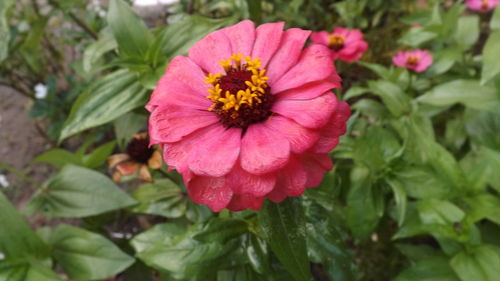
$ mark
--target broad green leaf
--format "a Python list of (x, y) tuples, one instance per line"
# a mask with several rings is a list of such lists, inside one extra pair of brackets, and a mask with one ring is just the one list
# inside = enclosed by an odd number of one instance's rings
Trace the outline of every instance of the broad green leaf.
[(428, 259), (421, 260), (414, 264), (410, 267), (399, 274), (393, 281), (458, 281), (458, 278), (453, 271), (450, 266), (446, 257), (440, 255), (440, 256), (429, 257)]
[(440, 249), (436, 249), (434, 246), (422, 244), (416, 244), (418, 245), (411, 244), (407, 244), (399, 243), (395, 245), (398, 250), (406, 257), (411, 261), (416, 262), (430, 258), (434, 256), (438, 256), (440, 251)]
[(254, 235), (249, 235), (248, 242), (246, 249), (246, 253), (251, 266), (254, 270), (260, 274), (266, 274), (270, 273), (270, 258), (268, 248), (266, 242)]
[(147, 230), (139, 234), (132, 239), (130, 243), (137, 253), (142, 252), (151, 248), (154, 248), (156, 244), (171, 244), (175, 242), (176, 237), (183, 234), (187, 230), (183, 226), (173, 223), (165, 223), (161, 224), (158, 224)]
[(186, 196), (178, 185), (168, 179), (161, 179), (152, 184), (144, 184), (133, 191), (132, 197), (137, 200), (139, 204), (135, 206), (132, 210), (134, 212), (147, 214), (164, 216), (170, 218), (178, 218), (185, 214), (187, 204), (186, 200), (187, 200)]
[(457, 254), (451, 259), (450, 264), (453, 269), (462, 281), (497, 281), (500, 274), (500, 257), (498, 249), (493, 246), (487, 245), (481, 245), (476, 247), (468, 249)]
[(196, 234), (193, 238), (199, 241), (206, 242), (217, 242), (224, 243), (231, 239), (238, 237), (247, 232), (249, 227), (246, 221), (240, 219), (222, 218), (213, 218), (205, 223), (203, 227), (198, 234)]
[(396, 180), (390, 178), (386, 179), (386, 180), (388, 184), (391, 188), (393, 192), (395, 201), (396, 207), (395, 207), (398, 225), (400, 226), (403, 224), (406, 213), (407, 201), (408, 201), (406, 192), (404, 187), (402, 183), (397, 180)]
[(257, 23), (260, 23), (261, 21), (262, 15), (261, 17), (262, 9), (262, 5), (261, 0), (247, 0), (248, 9), (249, 11), (250, 17), (252, 20), (253, 21)]
[(440, 173), (436, 172), (432, 167), (425, 165), (427, 166), (408, 166), (394, 173), (398, 181), (400, 181), (405, 189), (406, 192), (410, 197), (422, 199), (431, 198), (445, 198), (452, 194), (453, 189)]
[(0, 3), (0, 38), (2, 38), (0, 41), (0, 63), (6, 58), (8, 54), (8, 50), (11, 36), (10, 31), (10, 29), (7, 18), (8, 17), (8, 13), (11, 7), (16, 1), (12, 0), (2, 0)]
[(122, 69), (114, 72), (98, 80), (92, 84), (80, 95), (75, 103), (72, 107), (71, 112), (63, 127), (61, 132), (60, 141), (68, 137), (87, 129), (101, 125), (111, 121), (137, 107), (142, 106), (146, 103), (147, 96), (147, 92), (139, 83), (135, 74)]
[(488, 112), (476, 110), (467, 109), (464, 116), (466, 130), (473, 144), (480, 146), (482, 145), (494, 150), (500, 150), (500, 134), (498, 133), (500, 130), (500, 110), (492, 112)]
[(491, 18), (490, 24), (490, 28), (493, 30), (497, 30), (500, 29), (500, 5), (496, 7)]
[(22, 216), (18, 213), (14, 207), (4, 195), (1, 191), (0, 193), (0, 221), (2, 225), (0, 228), (0, 253), (4, 254), (6, 258), (13, 257), (11, 258), (34, 257), (40, 259), (45, 259), (48, 255), (48, 248), (31, 228)]
[(384, 105), (377, 101), (369, 99), (361, 99), (353, 105), (352, 104), (352, 109), (355, 109), (363, 114), (368, 116), (371, 117), (379, 119), (390, 118), (391, 114)]
[(421, 221), (425, 224), (440, 224), (444, 225), (451, 224), (462, 221), (466, 214), (458, 207), (452, 203), (448, 201), (435, 199), (428, 199), (417, 202), (417, 206), (420, 216)]
[(459, 164), (464, 171), (466, 171), (465, 176), (467, 181), (466, 186), (467, 190), (469, 190), (471, 194), (474, 193), (478, 193), (485, 190), (489, 179), (491, 178), (493, 169), (489, 162), (486, 158), (484, 154), (474, 151), (470, 151), (466, 156), (461, 159)]
[(90, 44), (85, 50), (83, 54), (83, 67), (84, 71), (88, 72), (92, 72), (96, 66), (97, 62), (101, 59), (102, 56), (108, 52), (117, 48), (117, 43), (115, 39), (109, 29), (104, 29), (100, 34), (100, 36), (98, 40)]
[[(193, 238), (198, 232), (199, 225), (195, 225), (186, 229), (179, 234), (177, 229), (167, 229), (165, 228), (153, 230), (156, 232), (163, 230), (167, 230), (160, 240), (154, 241), (148, 246), (147, 242), (147, 238), (158, 238), (157, 234), (149, 235), (145, 237), (146, 234), (142, 234), (137, 237), (146, 240), (139, 242), (139, 247), (147, 247), (135, 255), (146, 264), (156, 269), (169, 272), (178, 279), (189, 278), (199, 274), (213, 274), (217, 269), (223, 260), (227, 258), (231, 251), (235, 249), (237, 240), (232, 241), (223, 244), (216, 242), (203, 243)], [(131, 242), (137, 247), (137, 243)]]
[(343, 99), (346, 100), (355, 97), (359, 96), (365, 93), (368, 93), (370, 90), (366, 88), (357, 86), (352, 86), (354, 87), (350, 87), (347, 92), (343, 95)]
[[(496, 30), (491, 33), (483, 49), (483, 54), (482, 58), (483, 66), (481, 74), (481, 84), (484, 85), (495, 77), (500, 73), (500, 61), (498, 58), (498, 51), (500, 48), (500, 30)], [(498, 103), (497, 108), (498, 110)]]
[(476, 15), (471, 15), (467, 16), (463, 16), (459, 18), (456, 31), (454, 35), (455, 42), (464, 50), (468, 49), (475, 44), (479, 37), (479, 17)]
[(491, 149), (486, 147), (482, 147), (481, 149), (481, 153), (484, 157), (486, 160), (486, 165), (488, 165), (490, 169), (489, 169), (488, 173), (487, 182), (498, 192), (500, 192), (500, 173), (497, 172), (500, 171), (500, 151)]
[(454, 64), (462, 58), (463, 54), (463, 50), (458, 46), (454, 47), (451, 46), (444, 49), (436, 51), (433, 51), (432, 56), (433, 54), (433, 63), (426, 72), (430, 76), (441, 74), (446, 72), (452, 68)]
[(427, 28), (418, 27), (420, 28), (413, 28), (409, 30), (406, 34), (404, 34), (402, 38), (398, 40), (399, 43), (403, 45), (408, 45), (414, 47), (418, 47), (424, 43), (436, 38), (439, 35), (435, 33), (427, 30), (425, 29)]
[(379, 80), (375, 81), (369, 81), (369, 87), (373, 92), (375, 94), (379, 96), (387, 107), (390, 112), (395, 116), (400, 116), (404, 114), (409, 113), (411, 109), (410, 102), (409, 98), (399, 86), (390, 82), (383, 80)]
[(39, 190), (29, 203), (28, 208), (36, 210), (42, 210), (46, 216), (63, 218), (74, 217), (85, 217), (103, 213), (130, 206), (137, 202), (123, 191), (107, 177), (100, 173), (86, 168), (71, 165), (67, 165), (63, 169), (47, 182), (45, 186)]
[(33, 161), (36, 162), (48, 163), (59, 169), (68, 164), (78, 165), (82, 165), (82, 160), (78, 156), (73, 153), (63, 149), (53, 149), (46, 152), (36, 157)]
[(480, 110), (494, 111), (500, 108), (500, 97), (496, 92), (495, 88), (480, 85), (478, 81), (474, 80), (455, 80), (437, 86), (416, 99), (422, 103), (438, 106), (449, 106), (460, 103), (468, 107)]
[(120, 148), (124, 150), (127, 144), (131, 139), (134, 135), (142, 129), (146, 127), (147, 121), (147, 116), (133, 112), (130, 112), (118, 118), (114, 122), (114, 129), (117, 141)]
[(116, 141), (111, 141), (109, 142), (104, 144), (100, 146), (94, 150), (89, 154), (84, 156), (83, 159), (83, 164), (87, 167), (93, 169), (97, 168), (103, 164), (106, 160), (108, 156), (110, 156), (114, 149), (116, 145)]
[(374, 72), (376, 74), (381, 78), (385, 79), (389, 79), (390, 75), (391, 75), (391, 71), (384, 66), (379, 64), (371, 63), (369, 63), (360, 61), (356, 63), (358, 63)]
[(108, 22), (114, 36), (119, 47), (120, 52), (123, 52), (123, 55), (130, 57), (144, 57), (153, 39), (154, 38), (142, 19), (137, 16), (126, 2), (122, 0), (111, 0), (107, 17)]
[(260, 225), (263, 235), (269, 244), (272, 250), (279, 260), (296, 281), (308, 281), (312, 279), (309, 269), (309, 263), (307, 257), (307, 252), (305, 235), (306, 227), (304, 217), (304, 212), (299, 198), (290, 197), (278, 204), (266, 201), (263, 208), (258, 215)]
[(63, 281), (63, 279), (61, 278), (47, 266), (39, 262), (33, 261), (20, 261), (10, 262), (7, 260), (0, 260), (0, 281)]
[(112, 276), (122, 271), (133, 263), (134, 259), (120, 250), (117, 246), (107, 239), (102, 236), (77, 227), (61, 224), (53, 232), (50, 239), (50, 243), (52, 247), (53, 255), (58, 262), (69, 276), (76, 281), (95, 280), (101, 280)]
[(486, 193), (482, 193), (468, 198), (464, 198), (464, 200), (469, 206), (469, 210), (467, 213), (468, 218), (473, 222), (476, 222), (486, 218), (500, 225), (500, 198), (491, 194)]
[(351, 172), (351, 187), (347, 196), (347, 208), (346, 212), (347, 224), (352, 232), (357, 238), (364, 239), (368, 238), (374, 230), (383, 214), (384, 207), (383, 200), (383, 196), (379, 190), (377, 190), (369, 170), (362, 166), (355, 166)]

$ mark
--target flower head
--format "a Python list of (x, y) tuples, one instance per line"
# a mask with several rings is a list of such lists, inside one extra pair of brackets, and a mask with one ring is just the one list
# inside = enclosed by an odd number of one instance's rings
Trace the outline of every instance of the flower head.
[(417, 49), (410, 51), (402, 51), (397, 54), (392, 58), (393, 62), (396, 66), (403, 67), (412, 70), (416, 72), (421, 72), (426, 70), (432, 63), (432, 57), (428, 50), (423, 50)]
[(132, 139), (128, 144), (126, 148), (126, 153), (122, 153), (113, 155), (108, 158), (108, 164), (110, 168), (116, 168), (112, 176), (112, 177), (115, 182), (119, 182), (123, 176), (135, 174), (139, 172), (140, 179), (148, 182), (152, 182), (152, 178), (148, 168), (154, 169), (158, 169), (162, 166), (161, 154), (159, 150), (151, 147), (149, 145), (150, 140), (146, 133), (135, 134)]
[(340, 87), (340, 79), (330, 58), (330, 50), (324, 46), (315, 44), (302, 49), (311, 32), (295, 28), (283, 30), (284, 23), (269, 23), (255, 27), (253, 22), (247, 20), (209, 34), (190, 49), (188, 57), (178, 56), (171, 61), (146, 107), (150, 111), (149, 130), (152, 144), (159, 144), (163, 147), (164, 158), (170, 169), (176, 169), (183, 177), (190, 196), (194, 202), (207, 205), (215, 212), (225, 208), (235, 211), (249, 208), (257, 210), (261, 207), (264, 197), (279, 202), (290, 196), (300, 196), (306, 188), (318, 186), (325, 172), (332, 168), (332, 162), (327, 153), (337, 145), (339, 137), (344, 133), (350, 112), (348, 105), (337, 100), (331, 89)]
[(482, 12), (486, 12), (490, 11), (496, 7), (500, 2), (500, 0), (466, 0), (466, 4), (469, 9)]
[(358, 29), (349, 29), (340, 27), (336, 27), (331, 34), (325, 31), (315, 32), (311, 35), (311, 39), (318, 44), (324, 45), (329, 47), (331, 51), (331, 55), (334, 60), (339, 59), (347, 62), (351, 62), (359, 60), (368, 47), (368, 43), (364, 41), (362, 32)]
[(37, 83), (34, 88), (35, 94), (35, 98), (40, 99), (45, 99), (48, 93), (48, 87), (45, 85), (41, 83)]

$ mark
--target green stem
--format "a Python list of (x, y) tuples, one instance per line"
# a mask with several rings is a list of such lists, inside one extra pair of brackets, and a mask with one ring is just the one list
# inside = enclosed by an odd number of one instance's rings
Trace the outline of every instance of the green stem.
[(13, 174), (25, 182), (31, 184), (36, 187), (38, 188), (42, 188), (40, 184), (29, 177), (22, 172), (16, 169), (10, 165), (6, 163), (0, 161), (0, 168), (2, 168)]

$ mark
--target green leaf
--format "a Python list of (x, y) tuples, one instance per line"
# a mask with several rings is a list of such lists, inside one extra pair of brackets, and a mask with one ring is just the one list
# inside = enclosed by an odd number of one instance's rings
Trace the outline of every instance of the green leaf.
[(434, 170), (431, 166), (407, 166), (394, 173), (398, 181), (400, 181), (405, 189), (408, 196), (421, 199), (432, 198), (445, 198), (452, 194), (453, 189), (442, 175)]
[(10, 40), (11, 32), (10, 34), (10, 29), (7, 18), (7, 15), (11, 7), (15, 2), (14, 0), (4, 0), (0, 2), (0, 38), (2, 38), (0, 41), (0, 63), (7, 57)]
[(500, 192), (500, 174), (496, 171), (500, 171), (500, 152), (491, 149), (486, 147), (482, 147), (481, 150), (481, 154), (484, 155), (486, 164), (490, 168), (487, 175), (488, 176), (486, 180), (497, 192)]
[(384, 66), (379, 64), (371, 63), (369, 63), (360, 61), (356, 63), (358, 63), (374, 72), (376, 74), (381, 78), (385, 79), (389, 79), (389, 78), (391, 75), (391, 71)]
[(346, 212), (347, 224), (353, 233), (354, 236), (360, 239), (366, 239), (371, 235), (383, 214), (384, 205), (383, 202), (383, 195), (374, 189), (377, 187), (373, 184), (373, 180), (368, 169), (362, 166), (355, 166), (351, 172), (351, 187), (347, 196), (347, 208)]
[(465, 214), (462, 210), (452, 203), (448, 201), (435, 199), (428, 199), (417, 202), (417, 206), (420, 216), (421, 221), (425, 224), (433, 224), (450, 225), (454, 223), (462, 221), (465, 216)]
[(414, 47), (418, 47), (424, 43), (429, 41), (439, 36), (435, 33), (427, 30), (425, 28), (419, 27), (421, 28), (413, 28), (409, 30), (406, 34), (404, 34), (402, 38), (398, 40), (399, 43), (403, 45), (408, 45)]
[(238, 237), (247, 232), (248, 232), (248, 225), (246, 221), (240, 219), (224, 218), (213, 218), (205, 223), (203, 227), (198, 234), (196, 234), (193, 238), (199, 241), (206, 242), (210, 242), (214, 241), (217, 242), (224, 243), (231, 239)]
[(403, 224), (406, 214), (407, 201), (407, 196), (406, 192), (402, 183), (397, 180), (396, 180), (389, 178), (386, 180), (388, 184), (391, 188), (393, 192), (396, 205), (395, 209), (397, 218), (398, 226), (400, 226)]
[(408, 97), (399, 86), (390, 82), (383, 80), (379, 80), (375, 81), (369, 81), (369, 87), (373, 92), (375, 94), (379, 96), (387, 107), (390, 112), (395, 116), (400, 116), (406, 113), (409, 113), (411, 109), (410, 103), (410, 99)]
[(76, 281), (95, 280), (101, 280), (112, 276), (122, 271), (128, 267), (134, 262), (133, 258), (123, 252), (115, 245), (110, 241), (102, 236), (77, 227), (61, 224), (53, 232), (50, 239), (50, 244), (52, 245), (53, 255), (58, 262), (69, 276)]
[(18, 258), (31, 256), (42, 260), (48, 256), (48, 247), (44, 244), (40, 238), (31, 228), (22, 216), (18, 213), (14, 207), (4, 195), (1, 191), (0, 193), (0, 221), (3, 225), (0, 229), (0, 253), (4, 254), (6, 258), (12, 257)]
[(114, 122), (114, 129), (117, 141), (120, 148), (124, 150), (127, 144), (131, 139), (133, 135), (140, 131), (147, 123), (147, 116), (133, 112), (130, 112), (118, 118)]
[(451, 259), (450, 264), (454, 271), (455, 271), (462, 281), (496, 281), (500, 275), (500, 257), (498, 249), (489, 245), (481, 245), (476, 247), (468, 249), (467, 251), (463, 251), (457, 254)]
[(168, 179), (161, 179), (152, 184), (144, 184), (133, 191), (132, 197), (140, 203), (132, 209), (133, 212), (164, 216), (168, 218), (177, 218), (183, 216), (186, 211), (187, 200), (186, 195), (177, 184)]
[[(158, 227), (141, 234), (132, 240), (132, 244), (135, 248), (139, 247), (143, 249), (135, 255), (148, 265), (159, 270), (169, 272), (178, 279), (188, 278), (199, 274), (207, 278), (206, 274), (212, 273), (217, 270), (222, 260), (225, 260), (229, 254), (237, 245), (238, 240), (231, 241), (223, 244), (217, 242), (203, 243), (193, 238), (199, 231), (199, 225), (195, 225), (185, 229), (179, 229), (179, 227)], [(140, 239), (139, 243), (135, 239)]]
[(350, 99), (351, 98), (356, 97), (369, 92), (370, 90), (366, 88), (357, 86), (352, 86), (354, 87), (350, 87), (347, 92), (343, 95), (343, 99), (346, 100)]
[(5, 260), (0, 262), (0, 281), (62, 281), (62, 279), (48, 267), (40, 262), (32, 261), (28, 262), (24, 261), (18, 261), (12, 262)]
[(261, 0), (246, 0), (251, 20), (257, 23), (260, 23), (261, 21), (262, 15), (261, 17), (262, 9), (262, 5)]
[(296, 281), (308, 281), (312, 279), (309, 269), (309, 263), (307, 257), (305, 234), (305, 224), (304, 213), (300, 199), (291, 197), (278, 204), (266, 201), (263, 208), (258, 215), (259, 221), (262, 231), (264, 237), (270, 245), (271, 249), (288, 271), (292, 275)]
[(78, 165), (82, 165), (82, 160), (78, 156), (73, 153), (66, 150), (60, 149), (53, 149), (46, 152), (36, 157), (33, 161), (36, 162), (48, 163), (59, 169), (68, 164)]
[(83, 69), (87, 72), (91, 72), (95, 68), (97, 63), (101, 58), (106, 53), (117, 48), (117, 43), (110, 30), (106, 28), (101, 31), (100, 36), (98, 40), (90, 44), (85, 50), (83, 54)]
[(487, 112), (483, 111), (467, 109), (464, 116), (466, 130), (471, 139), (473, 144), (481, 146), (482, 145), (494, 150), (500, 150), (500, 134), (497, 133), (500, 131), (500, 111)]
[(468, 198), (464, 198), (464, 200), (469, 206), (469, 210), (467, 214), (468, 218), (473, 222), (476, 222), (486, 218), (500, 225), (500, 199), (496, 196), (487, 193), (482, 193)]
[(83, 162), (86, 167), (93, 169), (97, 168), (103, 164), (106, 160), (108, 156), (110, 156), (114, 149), (116, 145), (116, 141), (111, 141), (107, 143), (100, 146), (94, 150), (89, 154), (84, 156), (83, 158)]
[(495, 9), (491, 18), (490, 24), (490, 28), (493, 30), (497, 30), (500, 29), (500, 6), (497, 6)]
[[(498, 51), (500, 48), (500, 30), (495, 30), (497, 31), (492, 32), (489, 37), (483, 49), (483, 53), (482, 58), (483, 66), (481, 74), (481, 84), (484, 85), (495, 77), (500, 73), (500, 61), (498, 58)], [(497, 106), (498, 109), (498, 103)]]
[(80, 95), (75, 103), (72, 107), (71, 112), (68, 118), (65, 122), (59, 140), (61, 141), (66, 138), (87, 129), (101, 125), (111, 121), (137, 107), (142, 106), (146, 103), (147, 96), (147, 92), (139, 83), (135, 74), (131, 73), (123, 69), (114, 72), (98, 80), (92, 84)]
[(267, 245), (265, 242), (254, 235), (249, 235), (248, 244), (246, 248), (246, 253), (251, 266), (257, 273), (262, 274), (268, 274), (271, 272), (270, 267), (270, 258)]
[(457, 277), (451, 268), (446, 257), (440, 255), (421, 260), (414, 264), (409, 268), (400, 273), (394, 280), (395, 281), (458, 281)]
[(153, 36), (142, 19), (137, 16), (126, 2), (122, 0), (111, 0), (107, 17), (108, 23), (117, 42), (121, 53), (126, 56), (133, 57), (144, 57), (149, 47), (153, 40)]
[(81, 167), (71, 165), (67, 165), (57, 174), (41, 189), (37, 193), (30, 201), (28, 208), (42, 210), (46, 216), (63, 218), (72, 217), (85, 217), (99, 214), (130, 206), (137, 202), (123, 191), (107, 177), (98, 172)]
[(455, 80), (437, 86), (416, 99), (422, 103), (438, 106), (450, 106), (459, 103), (472, 108), (481, 110), (494, 111), (500, 107), (500, 98), (497, 94), (495, 88), (480, 85), (478, 81), (474, 80)]
[(479, 37), (479, 17), (476, 15), (471, 15), (467, 16), (463, 16), (459, 18), (456, 31), (454, 35), (455, 41), (463, 50), (467, 50), (475, 44)]

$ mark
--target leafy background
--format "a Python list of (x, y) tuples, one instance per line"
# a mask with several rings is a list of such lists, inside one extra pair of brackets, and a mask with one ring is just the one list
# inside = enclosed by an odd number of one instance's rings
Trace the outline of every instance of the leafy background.
[[(12, 281), (93, 280), (218, 280), (365, 280), (497, 281), (500, 275), (500, 88), (500, 7), (491, 13), (477, 14), (467, 10), (462, 1), (302, 0), (236, 0), (230, 1), (184, 0), (166, 8), (159, 19), (143, 21), (125, 0), (111, 0), (102, 9), (90, 9), (86, 0), (19, 1), (3, 0), (0, 4), (0, 81), (32, 99), (31, 116), (43, 121), (53, 148), (35, 158), (34, 162), (48, 163), (54, 167), (54, 174), (45, 182), (38, 184), (2, 161), (0, 168), (15, 174), (37, 187), (28, 202), (16, 210), (8, 196), (15, 190), (0, 193), (0, 280)], [(280, 204), (266, 203), (261, 211), (211, 213), (207, 208), (191, 202), (179, 175), (164, 168), (153, 172), (154, 183), (143, 183), (130, 176), (117, 185), (110, 179), (106, 158), (111, 154), (123, 151), (133, 134), (145, 130), (147, 115), (143, 107), (170, 59), (187, 51), (192, 44), (213, 30), (233, 24), (247, 17), (257, 22), (286, 21), (287, 26), (326, 31), (337, 25), (362, 29), (371, 47), (359, 63), (335, 63), (344, 81), (344, 90), (337, 95), (354, 109), (347, 132), (334, 152), (335, 168), (327, 173), (322, 184), (299, 198), (290, 198)], [(426, 48), (432, 52), (434, 63), (426, 72), (417, 75), (391, 65), (391, 58), (399, 49)], [(48, 97), (36, 100), (31, 89), (41, 80), (48, 86)]]

